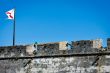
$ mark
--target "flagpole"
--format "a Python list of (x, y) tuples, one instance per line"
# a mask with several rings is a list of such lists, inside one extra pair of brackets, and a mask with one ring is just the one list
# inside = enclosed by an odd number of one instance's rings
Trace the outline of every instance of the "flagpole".
[(14, 7), (14, 17), (13, 28), (13, 46), (15, 46), (16, 37), (15, 34), (16, 36), (15, 32), (16, 34), (16, 29), (15, 18), (15, 12), (16, 12)]

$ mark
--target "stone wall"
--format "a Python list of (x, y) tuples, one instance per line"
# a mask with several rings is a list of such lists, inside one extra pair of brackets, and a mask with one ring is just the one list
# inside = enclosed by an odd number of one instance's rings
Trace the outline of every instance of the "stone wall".
[[(84, 57), (66, 57), (52, 58), (48, 58), (30, 59), (22, 59), (0, 60), (0, 73), (110, 73), (110, 56), (88, 56)], [(10, 46), (4, 47), (0, 47), (0, 57), (22, 57), (33, 56), (37, 56), (60, 55), (66, 55), (78, 53), (90, 53), (99, 52), (101, 51), (99, 50), (103, 48), (94, 48), (87, 45), (84, 45), (87, 47), (75, 47), (71, 49), (68, 49), (67, 42), (57, 43), (56, 42), (54, 43), (36, 44), (20, 46), (16, 46), (14, 47)], [(63, 47), (62, 49), (60, 48)]]
[[(0, 73), (25, 73), (25, 66), (29, 65), (25, 63), (27, 63), (32, 60), (30, 59), (26, 60), (28, 59), (21, 60), (15, 59), (11, 59), (9, 60), (0, 60)], [(10, 46), (4, 47), (0, 47), (0, 58), (9, 57), (20, 57), (33, 56), (33, 54), (31, 54), (28, 52), (29, 48), (26, 48), (32, 45), (28, 45), (26, 46), (16, 46), (14, 47)], [(31, 50), (33, 49), (31, 48), (30, 48)]]

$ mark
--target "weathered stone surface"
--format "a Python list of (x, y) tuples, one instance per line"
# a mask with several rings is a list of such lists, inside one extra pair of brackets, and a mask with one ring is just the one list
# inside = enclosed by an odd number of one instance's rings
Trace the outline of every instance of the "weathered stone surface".
[[(110, 56), (99, 56), (101, 57), (95, 56), (87, 56), (85, 57), (73, 57), (51, 58), (33, 59), (26, 59), (20, 60), (22, 59), (6, 60), (0, 60), (0, 73), (108, 73), (106, 72), (110, 73)], [(14, 47), (10, 46), (4, 47), (0, 47), (0, 57), (20, 57), (35, 56), (39, 56), (56, 55), (66, 55), (78, 53), (85, 53), (100, 52), (99, 46), (95, 48), (93, 48), (93, 41), (91, 45), (89, 42), (91, 41), (86, 41), (86, 45), (84, 45), (85, 41), (84, 43), (78, 46), (77, 46), (70, 50), (66, 49), (69, 48), (65, 45), (67, 44), (66, 42), (54, 43), (40, 44), (36, 44), (21, 46), (16, 46)]]
[(108, 38), (107, 41), (107, 46), (109, 50), (110, 48), (110, 38)]
[(38, 44), (37, 46), (38, 50), (67, 50), (67, 45), (66, 47), (67, 42), (65, 41), (63, 42), (56, 42), (50, 43)]
[(95, 40), (86, 40), (76, 41), (72, 41), (72, 45), (76, 48), (98, 48), (98, 49), (102, 47), (102, 40), (101, 39), (97, 39)]

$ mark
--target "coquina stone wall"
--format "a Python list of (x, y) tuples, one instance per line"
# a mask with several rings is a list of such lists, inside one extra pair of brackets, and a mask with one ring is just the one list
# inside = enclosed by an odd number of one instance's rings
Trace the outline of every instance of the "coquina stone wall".
[[(28, 59), (16, 59), (4, 60), (0, 60), (0, 73), (110, 73), (110, 56), (86, 56), (84, 57), (60, 57), (56, 58), (50, 57), (52, 58), (46, 58)], [(7, 57), (25, 57), (32, 56), (30, 57), (37, 56), (43, 56), (62, 55), (66, 55), (78, 53), (93, 53), (102, 52), (103, 49), (107, 49), (103, 51), (105, 52), (110, 50), (109, 49), (100, 47), (100, 48), (87, 47), (83, 42), (84, 46), (86, 46), (86, 47), (76, 47), (76, 48), (71, 45), (69, 45), (73, 47), (69, 49), (68, 48), (67, 42), (57, 43), (56, 41), (55, 43), (41, 44), (24, 45), (14, 46), (14, 47), (12, 46), (0, 47), (0, 58)], [(81, 46), (82, 43), (78, 44), (76, 44)]]

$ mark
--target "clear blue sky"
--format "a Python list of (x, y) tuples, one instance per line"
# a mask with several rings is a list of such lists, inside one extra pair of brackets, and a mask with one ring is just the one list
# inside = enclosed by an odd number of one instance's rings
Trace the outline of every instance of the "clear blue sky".
[(16, 43), (17, 45), (22, 44), (31, 44), (37, 41), (38, 43), (47, 42), (64, 41), (81, 40), (102, 38), (104, 41), (104, 46), (106, 46), (106, 38), (110, 37), (110, 0), (0, 0), (0, 46), (8, 45), (12, 45), (12, 37), (13, 25), (13, 21), (11, 20), (7, 20), (7, 15), (6, 17), (5, 12), (15, 7), (16, 7)]

